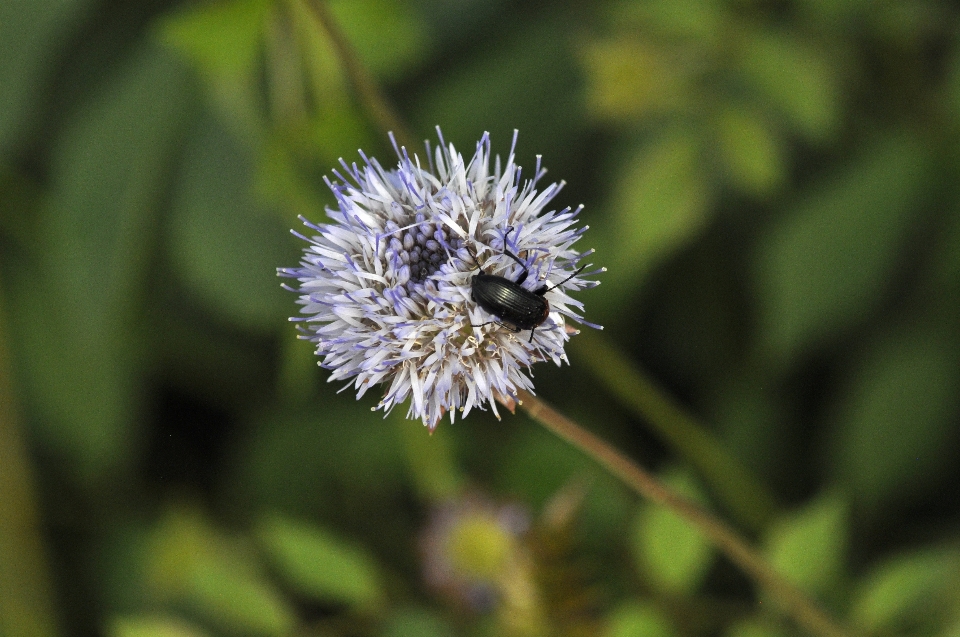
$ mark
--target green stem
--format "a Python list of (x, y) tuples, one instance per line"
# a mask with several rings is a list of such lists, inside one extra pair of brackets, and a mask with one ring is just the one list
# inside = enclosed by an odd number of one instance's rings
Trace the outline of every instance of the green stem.
[(639, 494), (655, 503), (666, 507), (696, 528), (746, 574), (770, 594), (797, 623), (812, 634), (821, 637), (848, 637), (847, 631), (836, 623), (801, 591), (777, 572), (743, 539), (729, 526), (692, 502), (674, 493), (653, 476), (605, 442), (555, 410), (542, 400), (526, 392), (518, 392), (518, 403), (532, 418), (589, 456)]
[(676, 453), (690, 462), (710, 486), (721, 504), (744, 526), (754, 531), (760, 531), (776, 513), (777, 507), (773, 495), (754, 475), (726, 450), (722, 442), (677, 403), (652, 380), (640, 370), (618, 349), (613, 346), (601, 335), (585, 330), (570, 343), (574, 352), (620, 403), (644, 420)]
[(0, 634), (9, 637), (54, 637), (58, 634), (52, 588), (44, 546), (39, 513), (30, 468), (29, 455), (21, 435), (7, 339), (5, 318), (0, 298)]
[(390, 105), (389, 101), (384, 97), (377, 83), (360, 60), (355, 50), (337, 24), (324, 0), (307, 0), (307, 5), (321, 27), (327, 34), (362, 105), (379, 129), (387, 133), (392, 132), (400, 145), (412, 149), (416, 148), (415, 140)]

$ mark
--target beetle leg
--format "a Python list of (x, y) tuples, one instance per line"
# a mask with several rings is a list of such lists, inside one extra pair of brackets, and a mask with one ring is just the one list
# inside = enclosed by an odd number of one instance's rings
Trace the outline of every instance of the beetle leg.
[(518, 257), (511, 252), (505, 249), (503, 253), (505, 254), (517, 262), (524, 269), (520, 275), (514, 283), (521, 285), (526, 279), (529, 273), (528, 269), (525, 263)]

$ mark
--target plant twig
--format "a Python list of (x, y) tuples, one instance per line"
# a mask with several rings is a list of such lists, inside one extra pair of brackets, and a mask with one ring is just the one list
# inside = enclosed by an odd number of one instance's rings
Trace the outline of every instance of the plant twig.
[(688, 461), (700, 473), (719, 500), (740, 524), (755, 532), (764, 528), (776, 512), (777, 507), (774, 495), (743, 464), (729, 454), (722, 443), (619, 350), (600, 334), (587, 330), (570, 342), (574, 352), (622, 405), (642, 418), (679, 455)]
[(374, 121), (377, 127), (386, 132), (392, 132), (400, 145), (412, 150), (416, 149), (416, 142), (384, 96), (375, 80), (360, 60), (353, 47), (337, 24), (324, 0), (307, 0), (306, 4), (322, 28), (327, 34), (363, 107)]
[(519, 405), (535, 420), (589, 456), (643, 497), (668, 508), (695, 527), (744, 572), (775, 598), (785, 611), (801, 626), (811, 633), (820, 637), (849, 637), (849, 633), (828, 616), (806, 595), (773, 569), (755, 550), (730, 527), (700, 507), (665, 487), (659, 480), (626, 457), (613, 447), (563, 415), (542, 400), (522, 390), (518, 395)]

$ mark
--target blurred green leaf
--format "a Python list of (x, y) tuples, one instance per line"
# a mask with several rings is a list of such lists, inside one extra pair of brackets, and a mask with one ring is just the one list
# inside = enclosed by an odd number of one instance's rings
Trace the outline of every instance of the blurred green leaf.
[[(632, 536), (633, 557), (638, 568), (656, 588), (669, 593), (691, 594), (698, 588), (707, 574), (715, 555), (713, 547), (691, 524), (667, 509), (644, 501), (635, 521)], [(662, 476), (664, 482), (676, 492), (700, 504), (706, 502), (700, 486), (689, 471), (675, 469)]]
[(788, 631), (781, 626), (768, 619), (760, 618), (747, 618), (735, 622), (728, 626), (724, 633), (724, 637), (789, 637), (792, 633)]
[(827, 141), (837, 134), (842, 115), (841, 86), (834, 64), (823, 47), (796, 34), (753, 28), (742, 41), (738, 65), (746, 80), (757, 92), (756, 98), (761, 108), (769, 108), (781, 116), (801, 134), (813, 141)]
[(956, 412), (960, 404), (960, 355), (956, 336), (934, 326), (922, 324), (888, 333), (875, 340), (853, 368), (852, 377), (840, 394), (833, 419), (835, 436), (831, 450), (834, 476), (854, 488), (855, 492), (866, 504), (874, 506), (885, 500), (902, 498), (955, 462), (960, 451), (960, 433), (956, 426)]
[(200, 69), (214, 77), (238, 79), (251, 74), (261, 49), (264, 26), (272, 4), (273, 0), (229, 0), (222, 2), (209, 2), (191, 5), (180, 12), (169, 15), (159, 25), (159, 33), (163, 42), (188, 56)]
[(417, 13), (417, 3), (383, 0), (331, 0), (330, 10), (348, 38), (365, 66), (376, 75), (389, 81), (398, 78), (401, 74), (422, 61), (431, 46), (431, 34), (424, 21)]
[(149, 612), (158, 611), (158, 603), (163, 594), (151, 579), (152, 574), (150, 570), (154, 564), (151, 555), (158, 544), (156, 530), (158, 523), (156, 518), (137, 518), (114, 523), (99, 539), (99, 545), (96, 549), (96, 592), (101, 608), (102, 618), (124, 618), (139, 611)]
[(932, 34), (942, 28), (946, 15), (942, 4), (925, 0), (901, 0), (893, 3), (872, 3), (861, 11), (862, 20), (877, 37), (899, 47), (901, 51), (915, 48)]
[(748, 375), (729, 374), (716, 385), (710, 399), (711, 407), (705, 409), (705, 419), (716, 427), (722, 442), (729, 450), (734, 450), (746, 469), (755, 472), (755, 482), (763, 484), (773, 493), (776, 485), (771, 483), (771, 478), (781, 475), (784, 459), (795, 452), (785, 439), (790, 433), (788, 422), (783, 416), (783, 407), (776, 389), (763, 379)]
[(128, 615), (113, 618), (108, 625), (106, 632), (109, 637), (206, 637), (209, 633), (175, 616), (153, 615)]
[(159, 40), (181, 54), (199, 71), (214, 102), (224, 109), (224, 113), (232, 116), (231, 122), (242, 123), (247, 134), (255, 134), (258, 129), (257, 122), (259, 79), (256, 70), (263, 48), (263, 37), (273, 0), (229, 0), (221, 2), (206, 2), (189, 4), (177, 12), (169, 14), (157, 24)]
[(889, 559), (874, 568), (866, 577), (855, 593), (851, 607), (851, 618), (861, 630), (873, 632), (903, 633), (920, 626), (926, 627), (926, 633), (941, 629), (949, 606), (945, 602), (951, 599), (956, 600), (956, 592), (960, 587), (960, 554), (955, 548), (931, 548), (899, 555)]
[(35, 486), (31, 449), (21, 423), (21, 407), (12, 364), (10, 336), (8, 332), (6, 287), (0, 276), (0, 635), (7, 637), (59, 637), (61, 633), (60, 619), (56, 606), (53, 570), (44, 545), (46, 526), (41, 520), (41, 490)]
[(293, 23), (297, 19), (283, 10), (301, 6), (291, 2), (274, 2), (270, 18), (264, 26), (263, 59), (262, 71), (265, 102), (265, 111), (273, 122), (295, 121), (305, 119), (309, 106), (310, 97), (308, 74), (316, 73), (318, 67), (327, 65), (311, 64), (314, 56), (307, 54), (299, 44), (305, 34)]
[(145, 292), (143, 288), (155, 238), (158, 213), (175, 144), (179, 141), (189, 92), (181, 70), (159, 51), (148, 48), (137, 51), (88, 103), (78, 106), (54, 152), (50, 181), (52, 185), (38, 245), (40, 276), (23, 276), (15, 305), (25, 389), (42, 417), (34, 420), (43, 439), (68, 460), (68, 469), (88, 480), (124, 466), (136, 450), (140, 383), (143, 373), (136, 314)]
[(589, 81), (586, 97), (588, 108), (598, 117), (615, 121), (645, 118), (681, 108), (691, 99), (693, 88), (682, 60), (656, 44), (635, 37), (624, 36), (614, 39), (589, 41), (581, 45), (580, 55)]
[(857, 159), (838, 176), (832, 174), (790, 210), (760, 238), (754, 274), (760, 306), (760, 333), (766, 361), (779, 365), (789, 364), (795, 356), (863, 320), (880, 299), (893, 273), (905, 233), (915, 221), (918, 198), (926, 184), (928, 154), (919, 140), (903, 134), (892, 134), (863, 149)]
[(446, 140), (456, 144), (460, 150), (470, 152), (484, 131), (490, 131), (494, 151), (503, 154), (508, 150), (513, 131), (519, 130), (518, 162), (528, 170), (533, 168), (533, 153), (542, 154), (552, 169), (572, 155), (579, 155), (578, 143), (585, 137), (578, 77), (574, 72), (575, 62), (564, 38), (557, 38), (557, 21), (565, 17), (561, 14), (557, 18), (518, 24), (511, 29), (498, 34), (494, 45), (484, 47), (458, 67), (456, 73), (444, 73), (441, 79), (429, 85), (415, 97), (415, 110), (411, 115), (415, 131), (432, 131), (437, 124), (441, 126)]
[(260, 154), (255, 180), (255, 192), (265, 200), (281, 209), (284, 217), (294, 228), (302, 226), (297, 216), (303, 216), (315, 222), (323, 221), (325, 206), (334, 203), (328, 188), (313, 174), (315, 166), (326, 172), (337, 166), (338, 158), (355, 156), (358, 148), (369, 148), (378, 146), (357, 112), (347, 107), (337, 110), (329, 108), (316, 118), (277, 130), (268, 137)]
[(952, 619), (946, 622), (946, 626), (942, 631), (938, 633), (938, 637), (960, 637), (960, 608), (958, 604), (954, 604), (953, 615)]
[(319, 601), (344, 603), (354, 606), (371, 608), (383, 598), (383, 589), (376, 563), (369, 553), (348, 544), (317, 526), (278, 516), (269, 516), (258, 522), (257, 536), (281, 576), (300, 593)]
[(352, 108), (351, 93), (347, 78), (341, 62), (328, 35), (321, 27), (308, 3), (300, 0), (287, 3), (301, 53), (308, 84), (316, 100), (315, 108), (322, 114), (326, 114), (330, 111), (337, 112)]
[(819, 598), (838, 590), (846, 574), (848, 537), (850, 533), (848, 504), (837, 494), (824, 494), (800, 509), (784, 516), (773, 524), (766, 539), (766, 555), (769, 562), (776, 570), (804, 591)]
[(171, 262), (185, 283), (196, 292), (197, 298), (223, 319), (250, 330), (274, 333), (283, 323), (285, 317), (295, 311), (290, 296), (281, 289), (276, 274), (277, 266), (294, 265), (297, 261), (297, 248), (279, 216), (264, 209), (254, 198), (252, 153), (227, 132), (214, 117), (206, 116), (198, 121), (191, 132), (173, 199), (171, 226)]
[(724, 2), (716, 0), (673, 0), (669, 2), (621, 2), (615, 4), (612, 14), (612, 22), (619, 26), (625, 24), (643, 29), (644, 36), (650, 33), (667, 40), (684, 40), (684, 45), (688, 47), (708, 45), (712, 47), (717, 45), (725, 34), (728, 27), (728, 5)]
[(386, 622), (380, 634), (381, 637), (453, 637), (457, 634), (446, 621), (434, 612), (420, 609), (409, 608), (394, 612)]
[(960, 125), (960, 35), (955, 37), (951, 47), (951, 53), (946, 62), (946, 69), (944, 87), (944, 96), (946, 104), (953, 118), (954, 126)]
[(716, 127), (718, 139), (718, 152), (724, 165), (727, 178), (737, 188), (749, 194), (760, 196), (768, 195), (782, 185), (786, 178), (786, 150), (783, 146), (784, 142), (770, 121), (761, 114), (744, 107), (724, 108), (717, 117)]
[(863, 18), (864, 14), (868, 14), (880, 8), (884, 3), (878, 3), (873, 0), (798, 0), (796, 4), (797, 8), (806, 21), (817, 23), (833, 28), (841, 28)]
[(932, 248), (932, 267), (930, 272), (929, 289), (928, 297), (932, 299), (945, 315), (951, 316), (960, 296), (960, 215), (956, 212), (960, 207), (960, 201), (952, 205), (954, 211), (945, 218), (946, 224)]
[(60, 53), (60, 45), (92, 3), (86, 0), (31, 0), (27, 2), (8, 1), (0, 2), (0, 41), (3, 45), (3, 54), (0, 58), (0, 155), (6, 156), (10, 146), (23, 132), (23, 124), (35, 111), (38, 101), (43, 99), (41, 89), (53, 71), (53, 64)]
[(186, 508), (172, 508), (155, 528), (148, 555), (147, 578), (148, 585), (162, 603), (182, 604), (223, 630), (251, 635), (279, 636), (288, 635), (296, 623), (295, 611), (264, 576), (255, 554), (243, 540), (229, 536), (213, 526), (201, 512)]
[(317, 360), (312, 343), (295, 337), (291, 334), (281, 335), (279, 363), (279, 369), (276, 385), (280, 402), (291, 405), (308, 403), (314, 396), (317, 368), (316, 364)]
[(712, 194), (700, 169), (700, 149), (698, 136), (688, 128), (674, 127), (662, 133), (652, 142), (639, 147), (634, 154), (623, 161), (614, 180), (614, 192), (612, 198), (613, 214), (599, 241), (606, 245), (605, 263), (610, 271), (603, 278), (608, 303), (618, 298), (656, 263), (688, 240), (704, 226), (712, 200)]
[(454, 444), (455, 432), (446, 427), (441, 427), (432, 432), (398, 415), (393, 415), (391, 419), (399, 430), (405, 454), (407, 467), (421, 500), (425, 502), (441, 502), (454, 497), (461, 492), (466, 482), (455, 457)]
[(607, 618), (607, 627), (603, 633), (604, 637), (675, 637), (676, 631), (669, 621), (658, 608), (647, 602), (635, 601), (625, 603), (613, 610)]
[(261, 578), (238, 572), (233, 566), (222, 563), (199, 565), (193, 575), (191, 587), (184, 600), (189, 605), (223, 630), (233, 633), (274, 636), (285, 636), (290, 634), (296, 624), (295, 613), (288, 601), (284, 599), (274, 587)]
[[(6, 265), (14, 280), (18, 274), (11, 265), (23, 265), (25, 255), (31, 252), (36, 253), (38, 241), (38, 211), (42, 209), (44, 191), (23, 174), (6, 165), (0, 164), (0, 239), (4, 244), (4, 250), (0, 257), (0, 266)], [(26, 268), (20, 268), (20, 273), (26, 272)]]
[[(245, 433), (237, 442), (238, 449), (233, 464), (236, 475), (230, 482), (230, 489), (238, 505), (252, 515), (264, 510), (278, 510), (303, 516), (315, 514), (318, 510), (333, 513), (345, 524), (370, 520), (368, 511), (377, 510), (382, 515), (399, 515), (403, 508), (403, 493), (409, 483), (405, 480), (402, 443), (392, 422), (370, 412), (369, 404), (359, 403), (348, 392), (338, 396), (330, 389), (325, 389), (307, 407), (287, 410), (277, 406), (260, 413), (254, 413), (246, 423)], [(311, 374), (323, 376), (325, 372), (316, 368), (315, 359)], [(287, 337), (295, 338), (292, 327)], [(405, 421), (406, 425), (417, 426), (415, 422)]]

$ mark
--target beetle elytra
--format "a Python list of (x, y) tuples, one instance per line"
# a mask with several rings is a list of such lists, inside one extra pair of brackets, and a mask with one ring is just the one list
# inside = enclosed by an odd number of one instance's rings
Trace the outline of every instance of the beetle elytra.
[(509, 231), (504, 238), (504, 248), (503, 253), (518, 263), (523, 269), (515, 281), (485, 272), (477, 261), (478, 273), (471, 278), (471, 297), (479, 306), (500, 320), (481, 324), (473, 327), (478, 327), (492, 323), (500, 323), (516, 332), (531, 329), (530, 342), (532, 342), (536, 328), (545, 322), (550, 312), (550, 306), (545, 296), (547, 292), (567, 282), (581, 272), (587, 265), (582, 266), (568, 277), (559, 283), (549, 286), (545, 284), (532, 291), (522, 287), (530, 271), (520, 258), (506, 249), (506, 237)]

